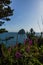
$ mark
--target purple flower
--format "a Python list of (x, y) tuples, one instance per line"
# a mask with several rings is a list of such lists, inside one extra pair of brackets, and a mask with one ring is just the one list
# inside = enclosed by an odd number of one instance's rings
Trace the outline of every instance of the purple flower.
[(15, 54), (16, 59), (17, 58), (21, 58), (21, 56), (22, 56), (20, 52), (17, 51)]
[(30, 39), (29, 41), (29, 45), (32, 45), (32, 40)]

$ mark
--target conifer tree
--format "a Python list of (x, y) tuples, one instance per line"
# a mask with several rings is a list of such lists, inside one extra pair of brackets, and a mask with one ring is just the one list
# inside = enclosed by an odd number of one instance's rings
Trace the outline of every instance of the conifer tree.
[[(3, 23), (4, 24), (6, 20), (7, 21), (10, 21), (10, 18), (9, 17), (13, 15), (13, 11), (10, 6), (11, 1), (9, 0), (0, 0), (0, 25), (1, 27)], [(4, 22), (3, 22), (3, 21), (4, 21)]]

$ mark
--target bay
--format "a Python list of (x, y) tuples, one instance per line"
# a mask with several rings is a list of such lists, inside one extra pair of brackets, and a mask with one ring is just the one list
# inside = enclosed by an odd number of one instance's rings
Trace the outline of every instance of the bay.
[[(27, 37), (26, 34), (17, 34), (17, 32), (8, 32), (6, 33), (1, 33), (0, 36), (0, 44), (3, 43), (7, 45), (7, 46), (11, 45), (15, 45), (17, 41), (19, 43), (24, 43), (24, 40), (28, 38)], [(15, 38), (11, 38), (11, 39), (6, 41), (5, 39), (10, 37), (14, 37)], [(17, 37), (18, 35), (18, 39)]]
[[(8, 46), (17, 44), (16, 43), (16, 42), (20, 43), (24, 43), (24, 40), (28, 38), (27, 37), (26, 34), (17, 34), (17, 32), (8, 32), (6, 33), (0, 33), (0, 44), (3, 43), (7, 45)], [(5, 39), (10, 38), (8, 37), (13, 37), (15, 38), (11, 38), (11, 39), (6, 41)], [(37, 36), (38, 36), (42, 35), (39, 33), (34, 34)]]

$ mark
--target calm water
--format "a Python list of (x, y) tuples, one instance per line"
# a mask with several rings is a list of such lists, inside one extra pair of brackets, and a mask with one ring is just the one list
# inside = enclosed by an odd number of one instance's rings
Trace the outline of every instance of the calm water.
[[(7, 45), (7, 46), (11, 45), (15, 45), (17, 43), (15, 42), (22, 43), (23, 43), (26, 38), (27, 38), (26, 34), (18, 34), (18, 35), (17, 37), (17, 33), (9, 32), (10, 33), (6, 33), (0, 34), (0, 45), (2, 41), (3, 42), (5, 42), (3, 43)], [(6, 42), (6, 41), (3, 41), (7, 38), (9, 38), (10, 37), (15, 37), (11, 39)]]
[[(27, 37), (26, 34), (18, 34), (18, 35), (17, 37), (17, 33), (13, 32), (8, 32), (10, 33), (6, 33), (0, 34), (0, 45), (3, 41), (5, 45), (6, 43), (7, 46), (11, 45), (15, 45), (17, 41), (19, 43), (24, 43), (24, 41)], [(10, 37), (15, 37), (11, 39), (6, 42), (5, 39)], [(40, 33), (36, 33), (37, 36), (40, 36)]]

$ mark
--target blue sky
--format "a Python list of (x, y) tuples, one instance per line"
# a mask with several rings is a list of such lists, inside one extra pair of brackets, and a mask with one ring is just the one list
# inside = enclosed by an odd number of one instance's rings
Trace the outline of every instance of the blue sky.
[[(32, 28), (33, 28), (35, 32), (39, 32), (42, 31), (43, 29), (42, 21), (43, 19), (43, 0), (12, 0), (11, 6), (13, 10), (14, 8), (14, 14), (11, 18), (11, 21), (10, 22), (6, 22), (1, 28), (5, 27), (3, 28), (5, 28), (10, 32), (18, 32), (21, 28), (22, 30), (22, 28), (26, 30), (24, 31), (29, 31), (31, 27)], [(39, 22), (40, 27), (39, 29), (38, 23)], [(42, 19), (41, 18), (42, 15)], [(41, 27), (41, 30), (40, 29)]]

